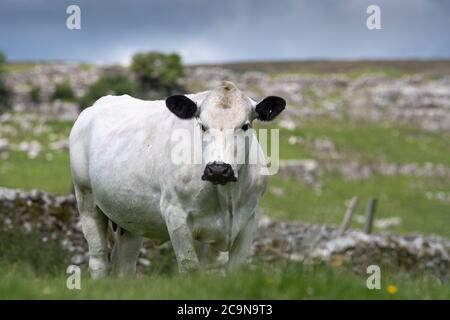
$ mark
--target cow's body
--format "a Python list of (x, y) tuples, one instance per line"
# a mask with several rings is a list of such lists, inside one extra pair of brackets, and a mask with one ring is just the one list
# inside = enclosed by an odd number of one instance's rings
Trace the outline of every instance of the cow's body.
[[(262, 175), (259, 163), (240, 167), (238, 181), (222, 185), (215, 185), (200, 178), (204, 170), (204, 164), (174, 164), (171, 160), (171, 153), (175, 143), (170, 132), (180, 128), (194, 135), (195, 130), (200, 130), (195, 119), (180, 119), (169, 111), (164, 101), (145, 101), (126, 96), (106, 96), (81, 113), (72, 130), (70, 137), (70, 155), (73, 180), (84, 233), (89, 245), (91, 273), (95, 276), (106, 275), (110, 269), (106, 237), (108, 219), (119, 226), (118, 239), (113, 254), (113, 267), (120, 274), (134, 273), (142, 236), (158, 242), (171, 240), (176, 254), (180, 270), (183, 271), (198, 267), (199, 261), (207, 260), (220, 251), (229, 251), (229, 258), (232, 265), (242, 262), (248, 255), (257, 219), (258, 203), (266, 185), (266, 176)], [(205, 92), (187, 96), (198, 104), (210, 93)]]

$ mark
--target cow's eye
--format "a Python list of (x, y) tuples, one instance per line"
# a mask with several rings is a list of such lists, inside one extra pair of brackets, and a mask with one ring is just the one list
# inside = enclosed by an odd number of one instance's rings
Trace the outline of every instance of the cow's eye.
[(202, 124), (200, 125), (203, 132), (207, 131), (207, 128)]
[(242, 130), (245, 131), (247, 131), (250, 127), (250, 125), (249, 124), (245, 124), (242, 126)]

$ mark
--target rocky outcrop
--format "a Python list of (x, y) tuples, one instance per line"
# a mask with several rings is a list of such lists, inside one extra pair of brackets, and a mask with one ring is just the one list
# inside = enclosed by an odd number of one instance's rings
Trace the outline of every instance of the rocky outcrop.
[(387, 78), (375, 80), (368, 77), (364, 77), (352, 82), (346, 91), (343, 97), (344, 104), (348, 105), (349, 112), (353, 115), (374, 121), (381, 121), (385, 120), (398, 121), (411, 124), (411, 123), (430, 131), (450, 130), (450, 77), (448, 76), (432, 80), (419, 75), (404, 77), (400, 79), (391, 79)]
[(369, 235), (359, 231), (350, 230), (341, 236), (335, 227), (320, 225), (312, 225), (295, 222), (288, 222), (272, 221), (268, 219), (262, 219), (260, 225), (254, 245), (254, 255), (272, 261), (283, 259), (307, 263), (325, 263), (335, 267), (346, 265), (351, 266), (356, 272), (365, 273), (368, 265), (376, 265), (392, 270), (401, 270), (411, 272), (429, 272), (443, 279), (449, 279), (450, 273), (450, 241), (444, 238), (431, 236), (413, 235), (403, 236), (387, 233), (373, 234)]
[[(373, 121), (398, 121), (419, 126), (430, 131), (450, 130), (450, 76), (431, 77), (424, 74), (406, 75), (399, 78), (392, 78), (381, 73), (364, 75), (354, 78), (344, 74), (272, 74), (256, 71), (238, 72), (219, 67), (198, 66), (189, 68), (185, 77), (179, 80), (181, 85), (191, 92), (203, 91), (216, 86), (223, 80), (234, 81), (240, 89), (253, 98), (258, 99), (268, 95), (282, 95), (291, 107), (286, 109), (282, 116), (285, 120), (297, 116), (301, 118), (327, 115), (338, 118), (344, 113), (354, 117), (359, 117)], [(8, 74), (6, 80), (13, 93), (13, 109), (17, 111), (34, 109), (41, 110), (46, 114), (53, 114), (57, 118), (69, 120), (76, 117), (78, 109), (73, 103), (51, 102), (50, 97), (56, 85), (67, 81), (73, 89), (76, 97), (81, 97), (90, 85), (103, 75), (126, 72), (126, 68), (118, 66), (103, 66), (72, 64), (44, 64), (27, 71)], [(37, 107), (30, 100), (30, 93), (33, 88), (39, 88), (42, 101)]]
[[(275, 261), (281, 260), (305, 263), (325, 263), (335, 267), (349, 265), (358, 272), (365, 272), (368, 265), (374, 264), (394, 270), (404, 270), (414, 272), (428, 272), (442, 279), (450, 279), (450, 240), (441, 237), (416, 235), (403, 236), (387, 233), (368, 235), (352, 229), (341, 236), (333, 226), (304, 224), (299, 222), (282, 222), (263, 217), (260, 222), (253, 247), (253, 258), (258, 260)], [(23, 232), (38, 232), (43, 242), (53, 239), (59, 241), (61, 245), (70, 255), (72, 263), (85, 266), (87, 262), (87, 246), (82, 234), (76, 211), (76, 203), (73, 196), (59, 196), (37, 191), (25, 192), (25, 191), (0, 188), (0, 230), (17, 228)], [(159, 248), (147, 240), (140, 254), (139, 268), (147, 269), (152, 267), (149, 255), (153, 251), (167, 252), (167, 247)]]
[[(49, 120), (49, 116), (38, 115), (31, 113), (11, 113), (7, 112), (0, 115), (0, 159), (2, 160), (8, 160), (11, 152), (24, 152), (29, 159), (36, 159), (41, 153), (45, 153), (45, 158), (50, 161), (53, 159), (53, 152), (68, 151), (68, 133), (55, 133), (47, 123)], [(0, 164), (0, 170), (7, 170), (8, 163), (5, 161), (4, 165)], [(28, 139), (17, 140), (17, 136), (28, 137)], [(45, 139), (41, 139), (44, 137), (49, 139)]]
[[(29, 70), (9, 73), (5, 77), (6, 85), (10, 90), (12, 99), (11, 103), (13, 110), (19, 112), (31, 110), (60, 120), (75, 120), (79, 112), (79, 105), (75, 102), (57, 101), (52, 101), (51, 97), (55, 89), (58, 84), (67, 83), (70, 85), (76, 98), (80, 98), (86, 93), (87, 89), (101, 77), (108, 74), (125, 72), (124, 68), (120, 66), (106, 66), (85, 65), (77, 63), (54, 63), (50, 64), (39, 64)], [(32, 90), (38, 90), (39, 94), (39, 102), (32, 102), (31, 95)]]
[(329, 162), (324, 164), (324, 169), (331, 171), (336, 170), (341, 173), (344, 179), (351, 181), (362, 180), (371, 178), (373, 175), (392, 176), (402, 176), (425, 177), (446, 177), (450, 178), (450, 167), (443, 164), (425, 163), (426, 164), (410, 163), (402, 164), (379, 162), (381, 163), (361, 164), (356, 161), (348, 161), (346, 162), (341, 162), (335, 163)]

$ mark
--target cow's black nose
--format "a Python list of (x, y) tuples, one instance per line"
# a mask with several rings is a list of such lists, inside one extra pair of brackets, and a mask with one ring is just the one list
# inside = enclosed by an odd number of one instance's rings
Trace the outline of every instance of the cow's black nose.
[(202, 180), (206, 180), (211, 182), (215, 184), (220, 184), (224, 185), (228, 182), (237, 180), (234, 174), (234, 172), (230, 164), (219, 162), (213, 162), (206, 165), (203, 176), (202, 175)]

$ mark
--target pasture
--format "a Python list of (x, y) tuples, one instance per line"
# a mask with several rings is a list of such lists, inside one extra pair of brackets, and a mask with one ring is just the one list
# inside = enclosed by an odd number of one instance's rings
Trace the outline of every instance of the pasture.
[[(274, 219), (287, 220), (298, 220), (308, 223), (339, 225), (343, 218), (346, 201), (357, 195), (360, 201), (350, 228), (363, 229), (366, 202), (371, 197), (378, 197), (379, 203), (375, 218), (375, 232), (390, 232), (404, 234), (421, 234), (450, 238), (450, 181), (447, 175), (433, 174), (412, 174), (407, 170), (385, 171), (383, 167), (408, 168), (412, 165), (426, 173), (436, 167), (450, 168), (450, 136), (448, 132), (430, 132), (412, 124), (386, 120), (377, 122), (348, 116), (344, 112), (338, 116), (293, 117), (286, 119), (296, 124), (291, 128), (282, 123), (286, 118), (269, 125), (274, 128), (280, 128), (280, 159), (285, 160), (311, 160), (321, 169), (314, 172), (314, 187), (282, 169), (277, 176), (270, 177), (269, 187), (261, 202), (261, 213)], [(286, 262), (270, 263), (259, 261), (226, 275), (196, 273), (191, 275), (178, 275), (173, 256), (150, 259), (152, 264), (149, 272), (139, 275), (137, 279), (105, 279), (97, 282), (89, 279), (87, 270), (83, 270), (82, 290), (67, 290), (66, 285), (66, 268), (70, 259), (54, 240), (43, 243), (35, 233), (4, 232), (0, 236), (0, 298), (103, 299), (107, 298), (128, 299), (339, 299), (450, 299), (450, 284), (430, 275), (390, 270), (382, 273), (382, 286), (380, 290), (368, 290), (366, 286), (367, 275), (355, 273), (350, 267), (312, 266)], [(0, 153), (0, 186), (30, 190), (35, 189), (65, 195), (71, 192), (67, 139), (73, 122), (53, 120), (31, 113), (12, 113), (0, 123), (0, 137), (16, 147)], [(289, 64), (257, 66), (274, 76), (292, 71), (296, 73), (321, 73), (342, 71), (333, 64), (325, 64), (324, 71), (312, 63), (291, 68)], [(385, 73), (393, 78), (424, 69), (440, 69), (437, 62), (429, 67), (419, 63), (391, 70), (391, 66), (384, 66)], [(373, 69), (344, 69), (350, 78), (357, 78)], [(316, 102), (319, 109), (323, 98), (315, 96), (314, 92), (304, 91), (303, 95)], [(243, 64), (239, 66), (227, 66), (241, 73), (256, 66)], [(398, 222), (388, 227), (378, 222), (394, 218)], [(325, 99), (341, 100), (340, 92), (334, 92)], [(359, 168), (382, 168), (368, 172)], [(297, 109), (299, 105), (291, 104), (287, 107)], [(265, 123), (257, 126), (266, 128)]]
[[(383, 277), (381, 290), (367, 290), (366, 275), (354, 274), (351, 269), (321, 266), (312, 268), (292, 263), (267, 264), (258, 262), (225, 276), (199, 273), (187, 276), (179, 276), (175, 269), (175, 261), (152, 261), (153, 271), (134, 280), (107, 279), (99, 281), (88, 280), (88, 270), (83, 270), (82, 290), (68, 290), (65, 285), (66, 279), (65, 271), (68, 257), (55, 243), (43, 245), (32, 235), (3, 235), (0, 244), (2, 254), (0, 258), (0, 298), (132, 298), (181, 299), (185, 298), (264, 299), (278, 298), (297, 299), (333, 298), (368, 299), (444, 299), (450, 297), (450, 286), (431, 276), (388, 271)], [(376, 219), (399, 217), (401, 222), (387, 231), (405, 234), (416, 233), (449, 237), (450, 209), (449, 201), (450, 187), (449, 179), (441, 177), (424, 177), (374, 174), (363, 179), (349, 180), (338, 170), (332, 169), (316, 174), (321, 188), (313, 188), (293, 178), (280, 175), (271, 177), (269, 187), (261, 205), (262, 214), (279, 219), (338, 225), (342, 219), (346, 200), (357, 195), (361, 200), (355, 216), (363, 216), (368, 197), (377, 197), (380, 201)], [(386, 162), (399, 164), (416, 163), (422, 165), (429, 163), (450, 165), (450, 135), (426, 132), (406, 125), (379, 124), (344, 118), (334, 119), (324, 117), (300, 120), (295, 130), (280, 129), (280, 159), (314, 159), (320, 163), (328, 161), (329, 155), (313, 146), (318, 139), (330, 141), (334, 152), (339, 154), (338, 161), (357, 160), (359, 164)], [(67, 150), (57, 144), (67, 138), (71, 126), (71, 122), (49, 121), (37, 116), (17, 114), (1, 125), (10, 129), (1, 131), (1, 137), (18, 144), (24, 141), (37, 141), (43, 148), (36, 157), (18, 149), (2, 157), (0, 168), (0, 185), (13, 188), (34, 189), (68, 195), (71, 187)], [(352, 228), (363, 228), (358, 219), (354, 219)], [(302, 142), (292, 144), (293, 137)]]
[(319, 266), (305, 266), (293, 263), (281, 263), (271, 264), (257, 261), (225, 276), (217, 273), (197, 273), (186, 275), (179, 275), (176, 269), (176, 264), (173, 256), (165, 256), (153, 261), (152, 271), (147, 274), (139, 274), (136, 279), (124, 279), (110, 278), (99, 280), (91, 280), (86, 269), (82, 271), (81, 290), (68, 290), (66, 286), (67, 276), (64, 271), (68, 263), (67, 253), (62, 250), (57, 242), (50, 240), (44, 245), (40, 244), (41, 240), (37, 234), (31, 233), (26, 235), (19, 232), (5, 232), (0, 235), (0, 246), (2, 253), (0, 260), (0, 299), (447, 299), (450, 294), (450, 287), (431, 275), (424, 275), (394, 272), (390, 271), (382, 273), (381, 290), (368, 290), (366, 286), (366, 276), (356, 274), (347, 268)]
[[(337, 224), (341, 222), (346, 201), (354, 196), (360, 196), (361, 204), (357, 209), (356, 215), (364, 215), (365, 201), (370, 197), (378, 197), (380, 201), (377, 218), (400, 217), (403, 223), (390, 230), (394, 232), (434, 234), (449, 237), (450, 209), (449, 203), (450, 185), (448, 178), (436, 176), (430, 177), (419, 177), (398, 175), (388, 176), (374, 174), (370, 177), (355, 181), (346, 179), (340, 172), (332, 170), (318, 174), (318, 180), (322, 186), (317, 190), (295, 180), (276, 175), (271, 177), (268, 188), (261, 205), (262, 213), (275, 218), (297, 220), (314, 223)], [(365, 121), (322, 119), (303, 121), (295, 131), (280, 128), (280, 159), (313, 159), (326, 161), (328, 155), (319, 150), (314, 149), (310, 142), (316, 139), (329, 139), (341, 156), (337, 161), (356, 160), (362, 165), (384, 161), (399, 164), (416, 163), (424, 165), (428, 163), (450, 165), (450, 133), (431, 133), (407, 126), (366, 123)], [(4, 124), (15, 128), (20, 134), (10, 136), (3, 132), (4, 137), (15, 143), (34, 140), (42, 144), (44, 150), (31, 160), (24, 151), (10, 151), (8, 159), (3, 160), (0, 169), (1, 186), (30, 190), (35, 189), (67, 195), (71, 189), (70, 173), (67, 150), (52, 150), (50, 145), (67, 138), (72, 124), (68, 122), (48, 121), (30, 116), (28, 120), (23, 120), (22, 116), (18, 115), (8, 123)], [(305, 143), (292, 145), (288, 141), (290, 137), (300, 137)], [(36, 128), (46, 128), (37, 130), (40, 134), (35, 134)], [(353, 227), (362, 227), (354, 222)]]

